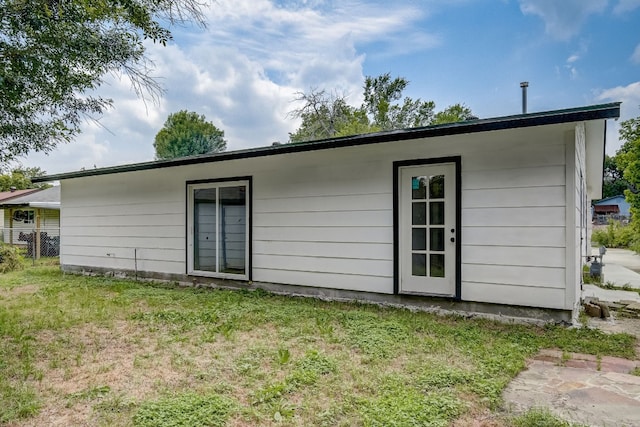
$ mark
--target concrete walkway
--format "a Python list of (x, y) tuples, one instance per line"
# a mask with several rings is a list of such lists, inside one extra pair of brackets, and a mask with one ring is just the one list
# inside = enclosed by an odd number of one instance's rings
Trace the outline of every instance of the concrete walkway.
[[(611, 357), (603, 357), (599, 360), (595, 356), (580, 354), (568, 354), (555, 350), (544, 350), (528, 362), (528, 367), (510, 383), (503, 395), (507, 409), (519, 413), (533, 407), (547, 408), (553, 413), (568, 421), (596, 427), (640, 427), (640, 376), (629, 374), (640, 367), (640, 360), (629, 360)], [(605, 282), (621, 287), (626, 285), (640, 290), (640, 257), (631, 251), (609, 248), (604, 257), (603, 273)], [(590, 319), (589, 326), (598, 328), (608, 333), (626, 332), (640, 338), (640, 319), (614, 318), (607, 319)], [(583, 285), (583, 297), (591, 296), (607, 302), (630, 301), (640, 301), (639, 292), (602, 289), (594, 285)], [(637, 346), (637, 353), (640, 358), (640, 346)]]
[(617, 286), (628, 286), (636, 289), (640, 289), (640, 256), (631, 250), (610, 248), (612, 249), (607, 249), (607, 253), (603, 256), (603, 283), (611, 282)]
[[(628, 287), (636, 289), (640, 289), (640, 256), (631, 250), (610, 248), (603, 258), (603, 283), (607, 284), (611, 284), (617, 287)], [(594, 297), (607, 302), (630, 301), (640, 302), (640, 293), (632, 291), (614, 290), (604, 289), (594, 285), (584, 284), (582, 294), (583, 298), (588, 297)]]

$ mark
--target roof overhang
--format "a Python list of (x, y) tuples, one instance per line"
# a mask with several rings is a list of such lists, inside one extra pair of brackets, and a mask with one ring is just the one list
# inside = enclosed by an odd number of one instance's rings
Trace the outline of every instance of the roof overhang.
[(231, 160), (279, 155), (389, 142), (483, 132), (585, 121), (603, 120), (620, 117), (620, 102), (568, 109), (475, 120), (417, 128), (396, 130), (300, 143), (286, 144), (197, 156), (192, 156), (169, 160), (154, 161), (56, 174), (34, 178), (32, 182), (43, 182), (101, 175), (174, 167), (195, 164), (219, 162)]
[(596, 200), (602, 198), (604, 168), (604, 163), (606, 144), (606, 120), (593, 120), (585, 122), (585, 157), (586, 175), (587, 197), (591, 200)]

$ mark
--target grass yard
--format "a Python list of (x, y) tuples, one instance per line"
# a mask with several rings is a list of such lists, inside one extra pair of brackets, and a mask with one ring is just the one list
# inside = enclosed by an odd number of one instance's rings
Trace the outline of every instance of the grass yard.
[(444, 317), (392, 308), (275, 296), (266, 293), (187, 288), (114, 279), (61, 275), (56, 265), (43, 265), (0, 276), (0, 424), (15, 426), (68, 425), (117, 426), (249, 426), (253, 425), (338, 426), (509, 426), (517, 423), (500, 409), (502, 388), (524, 367), (526, 358), (543, 348), (634, 358), (634, 338), (626, 334), (606, 335), (594, 330), (500, 324), (485, 320)]

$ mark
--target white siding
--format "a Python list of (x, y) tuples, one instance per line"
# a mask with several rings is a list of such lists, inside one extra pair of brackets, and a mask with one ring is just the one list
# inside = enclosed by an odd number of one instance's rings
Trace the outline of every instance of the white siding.
[(462, 156), (462, 187), (462, 300), (557, 308), (564, 308), (565, 260), (565, 149), (562, 131), (552, 137), (536, 137), (532, 131), (529, 142), (507, 147), (486, 148), (473, 156)]
[(138, 270), (186, 274), (186, 181), (251, 176), (253, 181), (253, 280), (258, 281), (385, 293), (393, 293), (393, 161), (461, 155), (462, 217), (462, 296), (463, 300), (558, 308), (565, 308), (566, 246), (566, 157), (565, 132), (574, 130), (570, 124), (463, 135), (337, 149), (66, 180), (62, 182), (63, 264), (91, 267), (134, 269), (134, 249)]
[(180, 274), (185, 272), (185, 222), (184, 181), (173, 181), (170, 171), (167, 175), (152, 172), (148, 175), (141, 173), (68, 180), (62, 182), (61, 195), (62, 213), (61, 217), (62, 233), (61, 263), (68, 265), (132, 270), (151, 271)]

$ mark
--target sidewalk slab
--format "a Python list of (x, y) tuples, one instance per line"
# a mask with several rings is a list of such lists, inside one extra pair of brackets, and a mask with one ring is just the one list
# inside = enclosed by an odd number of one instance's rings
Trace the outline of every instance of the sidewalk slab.
[[(614, 264), (621, 265), (633, 270), (640, 272), (640, 256), (633, 251), (627, 249), (611, 248), (607, 248), (607, 251), (603, 258), (603, 261), (606, 265), (609, 261)], [(598, 252), (598, 248), (592, 248), (592, 253), (595, 254)]]
[(616, 290), (604, 289), (595, 285), (587, 284), (583, 285), (582, 295), (583, 299), (589, 297), (597, 298), (601, 301), (608, 302), (631, 301), (640, 303), (640, 295), (638, 292), (630, 291)]
[(629, 286), (636, 289), (640, 289), (640, 274), (624, 266), (613, 263), (613, 261), (607, 261), (603, 266), (603, 283), (607, 283), (610, 282), (619, 287), (625, 286)]

